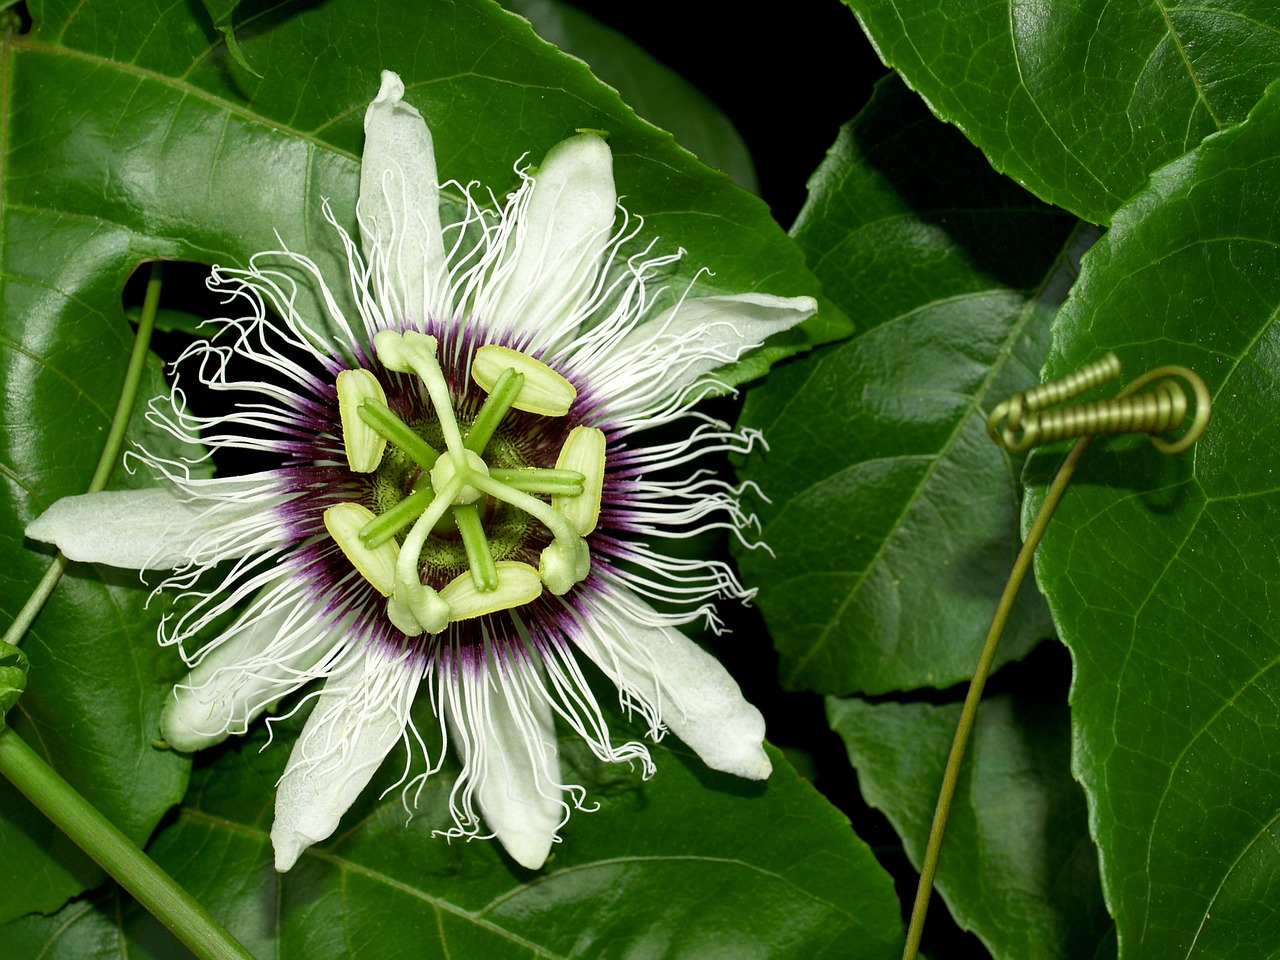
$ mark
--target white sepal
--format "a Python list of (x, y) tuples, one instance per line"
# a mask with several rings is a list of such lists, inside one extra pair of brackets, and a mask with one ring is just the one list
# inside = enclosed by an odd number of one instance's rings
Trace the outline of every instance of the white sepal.
[(639, 699), (655, 711), (665, 725), (698, 754), (708, 767), (749, 779), (766, 779), (771, 772), (771, 763), (762, 746), (766, 727), (761, 713), (743, 697), (738, 684), (719, 662), (673, 627), (659, 624), (657, 616), (640, 598), (615, 583), (610, 583), (591, 598), (597, 612), (573, 631), (574, 642), (627, 696)]
[(362, 248), (374, 268), (374, 281), (379, 305), (387, 317), (422, 323), (440, 306), (448, 281), (440, 220), (438, 176), (431, 134), (417, 109), (403, 101), (404, 85), (397, 73), (383, 70), (380, 92), (366, 110), (358, 210)]
[(421, 678), (421, 667), (410, 657), (387, 654), (375, 647), (361, 647), (329, 679), (294, 748), (277, 788), (275, 821), (271, 833), (278, 871), (288, 871), (306, 848), (332, 835), (343, 815), (365, 787), (391, 749), (404, 737), (410, 708)]
[(314, 613), (307, 607), (286, 601), (268, 589), (246, 610), (174, 690), (162, 713), (160, 723), (162, 737), (175, 749), (191, 752), (211, 746), (234, 734), (244, 734), (251, 722), (276, 700), (312, 679), (308, 672), (345, 638), (354, 618), (350, 617), (319, 631), (309, 625)]
[(816, 312), (818, 303), (811, 297), (781, 297), (758, 293), (689, 298), (629, 332), (603, 357), (578, 373), (611, 398), (608, 404), (609, 411), (634, 415), (646, 413), (645, 406), (660, 407), (659, 398), (679, 398), (699, 380), (719, 368), (732, 363), (770, 337), (798, 325)]
[[(269, 490), (272, 481), (264, 475), (219, 481), (202, 481), (197, 489), (199, 500), (170, 486), (136, 490), (99, 492), (61, 498), (25, 529), (26, 536), (38, 541), (55, 544), (69, 559), (133, 569), (169, 569), (195, 562), (207, 564), (244, 555), (235, 527), (243, 520), (252, 520), (258, 537), (265, 531), (270, 542), (282, 542), (287, 536), (272, 516), (270, 504), (244, 494), (253, 492), (254, 485)], [(261, 550), (266, 542), (259, 538), (252, 549)]]
[(464, 765), (463, 779), (473, 786), (475, 798), (485, 823), (516, 862), (529, 869), (538, 869), (544, 864), (558, 830), (568, 814), (560, 779), (558, 749), (552, 713), (545, 690), (532, 674), (536, 668), (527, 663), (516, 665), (516, 653), (509, 660), (495, 663), (491, 648), (482, 667), (460, 666), (458, 688), (444, 699), (445, 715), (452, 740)]
[(507, 241), (509, 253), (499, 271), (500, 293), (486, 311), (494, 322), (512, 334), (512, 343), (535, 350), (562, 337), (572, 336), (581, 318), (576, 315), (596, 282), (604, 253), (610, 241), (617, 202), (611, 151), (603, 139), (592, 134), (582, 134), (560, 142), (549, 151), (533, 177), (533, 187), (527, 203), (519, 215), (514, 234)]

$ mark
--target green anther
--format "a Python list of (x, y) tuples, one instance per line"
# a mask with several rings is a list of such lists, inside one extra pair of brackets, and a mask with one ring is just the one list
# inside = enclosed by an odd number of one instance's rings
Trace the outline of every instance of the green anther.
[(498, 575), (494, 560), (476, 506), (472, 504), (454, 506), (453, 514), (458, 530), (461, 535), (470, 570), (470, 575), (476, 589), (482, 593), (495, 590), (498, 585)]
[(383, 403), (373, 399), (364, 399), (357, 409), (359, 418), (405, 453), (425, 471), (430, 471), (434, 466), (440, 454), (417, 434)]
[(430, 484), (424, 484), (399, 503), (368, 522), (359, 532), (359, 538), (368, 548), (375, 548), (388, 541), (397, 533), (415, 521), (434, 499), (435, 493)]
[(490, 468), (489, 472), (491, 477), (518, 491), (541, 494), (558, 494), (568, 496), (577, 496), (583, 492), (585, 479), (582, 473), (572, 470), (537, 468)]
[(598, 428), (579, 426), (570, 431), (556, 462), (556, 468), (580, 472), (584, 479), (583, 490), (577, 495), (552, 494), (552, 506), (571, 521), (580, 535), (585, 536), (595, 529), (599, 517), (606, 460), (605, 434)]
[(345, 502), (331, 506), (324, 511), (323, 518), (327, 530), (357, 571), (384, 596), (391, 596), (395, 588), (400, 551), (394, 542), (385, 542), (374, 549), (362, 542), (359, 533), (375, 516), (370, 510), (358, 503)]
[(337, 376), (336, 385), (344, 446), (348, 465), (353, 472), (370, 473), (378, 467), (385, 451), (387, 439), (357, 415), (360, 404), (367, 399), (378, 402), (385, 407), (386, 395), (380, 383), (370, 371), (360, 368), (342, 370)]
[(531, 602), (541, 594), (543, 585), (537, 571), (527, 564), (513, 561), (501, 561), (496, 564), (497, 588), (491, 591), (479, 592), (469, 575), (463, 573), (440, 590), (440, 597), (446, 601), (450, 608), (449, 618), (451, 622), (480, 616), (525, 605)]
[(478, 454), (482, 454), (489, 441), (522, 389), (525, 381), (524, 375), (508, 367), (493, 385), (470, 429), (465, 441), (466, 448)]
[(476, 349), (470, 373), (477, 384), (487, 391), (492, 391), (503, 372), (510, 368), (524, 375), (525, 384), (511, 405), (517, 409), (553, 417), (565, 416), (577, 395), (577, 390), (571, 383), (543, 362), (526, 354), (498, 345), (489, 344)]

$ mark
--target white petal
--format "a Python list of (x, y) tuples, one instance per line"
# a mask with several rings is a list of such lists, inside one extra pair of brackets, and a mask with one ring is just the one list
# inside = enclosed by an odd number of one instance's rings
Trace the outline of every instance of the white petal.
[(612, 373), (629, 371), (642, 384), (661, 371), (662, 389), (667, 396), (677, 396), (701, 377), (718, 368), (734, 362), (749, 350), (761, 344), (769, 337), (798, 325), (816, 312), (818, 303), (811, 297), (780, 297), (757, 292), (687, 299), (629, 333), (612, 352)]
[(595, 596), (598, 616), (589, 616), (572, 637), (581, 650), (628, 695), (637, 697), (654, 707), (667, 727), (696, 752), (709, 767), (749, 779), (766, 779), (771, 772), (771, 763), (762, 746), (765, 733), (764, 717), (742, 695), (739, 686), (719, 662), (673, 627), (644, 622), (654, 614), (637, 596), (612, 585)]
[(380, 305), (392, 320), (410, 319), (422, 322), (441, 302), (431, 291), (444, 289), (447, 279), (439, 210), (439, 191), (432, 137), (418, 110), (403, 101), (404, 85), (396, 73), (383, 70), (380, 92), (367, 109), (365, 120), (366, 141), (362, 157), (358, 210), (364, 254), (375, 266)]
[(319, 631), (302, 622), (309, 612), (296, 603), (274, 602), (276, 591), (268, 591), (255, 601), (178, 686), (163, 710), (160, 723), (163, 738), (175, 749), (191, 752), (216, 744), (232, 734), (243, 734), (251, 721), (282, 696), (312, 679), (308, 674), (349, 632), (353, 617)]
[(560, 784), (558, 750), (552, 713), (542, 684), (515, 667), (504, 663), (487, 667), (478, 675), (464, 675), (457, 701), (445, 697), (447, 723), (464, 766), (464, 775), (476, 783), (476, 798), (485, 822), (515, 861), (530, 870), (542, 867), (566, 812)]
[[(610, 240), (617, 202), (610, 149), (602, 138), (584, 133), (553, 146), (534, 176), (531, 196), (521, 212), (514, 236), (507, 242), (513, 244), (514, 261), (503, 266), (504, 281), (497, 302), (488, 308), (493, 320), (516, 335), (514, 342), (536, 349), (554, 339), (573, 335), (579, 317), (566, 327), (580, 300), (588, 295), (597, 278), (602, 256)], [(521, 335), (536, 337), (526, 342)]]
[(196, 497), (169, 486), (137, 490), (96, 492), (60, 499), (27, 527), (25, 534), (35, 540), (54, 544), (71, 559), (133, 569), (168, 569), (196, 560), (204, 564), (242, 555), (249, 551), (223, 550), (228, 538), (221, 535), (239, 521), (256, 518), (258, 530), (275, 525), (270, 503), (259, 498), (237, 499), (249, 489), (242, 478), (201, 483)]
[(355, 650), (348, 663), (326, 681), (324, 690), (306, 723), (277, 788), (275, 821), (271, 833), (278, 871), (288, 871), (307, 847), (332, 835), (341, 818), (367, 784), (392, 748), (403, 738), (413, 698), (421, 677), (421, 669), (404, 658), (392, 658), (373, 648)]

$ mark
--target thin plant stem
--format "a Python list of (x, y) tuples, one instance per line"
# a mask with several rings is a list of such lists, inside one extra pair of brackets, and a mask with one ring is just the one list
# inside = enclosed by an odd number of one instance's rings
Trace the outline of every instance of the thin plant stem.
[(1083, 437), (1073, 446), (1053, 480), (1017, 556), (982, 649), (964, 704), (944, 773), (921, 869), (920, 879), (907, 933), (903, 960), (913, 960), (917, 957), (949, 813), (957, 787), (960, 771), (985, 685), (993, 664), (1000, 640), (1018, 592), (1031, 565), (1033, 557), (1051, 518), (1062, 498), (1079, 462), (1091, 442), (1092, 437)]
[[(162, 281), (162, 265), (158, 262), (152, 262), (136, 335), (123, 384), (105, 443), (87, 490), (92, 493), (104, 489), (119, 458), (125, 434), (132, 412), (146, 361), (159, 303)], [(53, 560), (5, 633), (3, 640), (17, 647), (65, 571), (68, 561), (60, 552)]]
[(74, 842), (108, 872), (130, 894), (188, 947), (199, 960), (252, 960), (252, 955), (216, 922), (206, 910), (57, 773), (11, 728), (0, 729), (0, 772)]
[[(188, 947), (201, 960), (251, 960), (251, 955), (196, 901), (38, 755), (13, 729), (0, 722), (0, 774), (17, 788), (34, 805)], [(119, 458), (147, 359), (161, 292), (161, 265), (153, 262), (126, 375), (101, 455), (87, 491), (96, 492), (104, 489)], [(67, 566), (67, 558), (59, 552), (4, 635), (4, 641), (17, 646), (52, 593)]]

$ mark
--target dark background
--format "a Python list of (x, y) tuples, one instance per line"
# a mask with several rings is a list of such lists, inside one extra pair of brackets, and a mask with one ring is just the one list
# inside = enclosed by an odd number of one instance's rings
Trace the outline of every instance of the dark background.
[(849, 9), (837, 0), (794, 0), (765, 7), (771, 16), (758, 16), (744, 5), (706, 0), (571, 0), (574, 5), (631, 39), (706, 95), (729, 117), (746, 142), (756, 165), (761, 194), (780, 223), (788, 229), (806, 198), (805, 184), (835, 139), (839, 126), (852, 118), (868, 99), (873, 83), (887, 72)]

